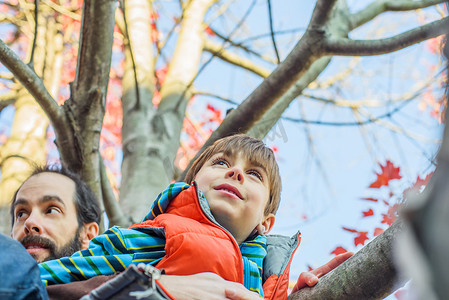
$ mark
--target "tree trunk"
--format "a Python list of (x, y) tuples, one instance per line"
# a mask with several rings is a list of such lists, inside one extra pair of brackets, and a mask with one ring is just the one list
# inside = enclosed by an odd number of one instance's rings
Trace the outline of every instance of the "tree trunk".
[(289, 300), (298, 300), (305, 299), (309, 300), (318, 299), (332, 299), (345, 300), (362, 299), (366, 300), (375, 299), (381, 299), (389, 295), (405, 283), (404, 279), (398, 278), (394, 260), (393, 247), (395, 243), (395, 238), (402, 229), (402, 222), (398, 220), (393, 224), (384, 232), (369, 243), (341, 265), (319, 279), (317, 285), (311, 288), (304, 288), (289, 296)]
[[(30, 169), (35, 165), (41, 165), (46, 163), (46, 134), (49, 123), (48, 119), (44, 112), (24, 87), (22, 87), (15, 103), (16, 111), (10, 137), (5, 145), (0, 148), (2, 163), (1, 162), (0, 201), (0, 205), (7, 205), (11, 200), (14, 193), (23, 182), (29, 175)], [(40, 10), (36, 45), (33, 63), (35, 72), (42, 78), (45, 85), (54, 97), (58, 96), (59, 80), (62, 70), (61, 60), (63, 43), (62, 37), (58, 30), (58, 24), (54, 18), (50, 17), (51, 11), (47, 9)]]

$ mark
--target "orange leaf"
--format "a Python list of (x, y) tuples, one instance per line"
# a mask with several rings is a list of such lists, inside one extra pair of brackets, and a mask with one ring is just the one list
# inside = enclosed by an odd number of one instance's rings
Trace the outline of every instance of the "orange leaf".
[(420, 178), (420, 176), (418, 176), (416, 182), (410, 187), (404, 190), (403, 194), (404, 200), (409, 192), (420, 193), (423, 187), (427, 186), (428, 183), (430, 179), (433, 174), (433, 172), (431, 172), (423, 179)]
[(337, 247), (330, 253), (333, 254), (337, 255), (348, 252), (346, 249), (340, 246)]
[(383, 220), (380, 222), (390, 226), (397, 218), (397, 211), (399, 207), (399, 206), (397, 203), (389, 208), (387, 214), (382, 214)]
[(363, 217), (373, 216), (374, 214), (373, 210), (371, 209), (368, 210), (364, 212), (361, 213), (363, 213)]
[(353, 233), (359, 232), (358, 231), (354, 229), (350, 229), (345, 227), (342, 227), (342, 229)]
[(374, 232), (374, 236), (377, 236), (384, 232), (384, 229), (379, 228), (375, 228)]
[(205, 28), (206, 35), (207, 34), (212, 37), (216, 35), (215, 34), (212, 29), (208, 26)]
[(399, 167), (395, 167), (391, 161), (387, 160), (385, 166), (379, 164), (381, 168), (381, 172), (380, 174), (376, 173), (377, 177), (376, 181), (372, 183), (369, 187), (372, 188), (379, 188), (383, 186), (387, 186), (389, 185), (389, 181), (395, 179), (401, 179), (402, 177), (403, 176), (399, 175), (400, 169)]
[(394, 294), (395, 298), (400, 300), (404, 299), (408, 299), (406, 290), (402, 289), (397, 290)]
[(363, 200), (371, 201), (376, 202), (379, 200), (374, 198), (369, 197), (367, 198), (360, 198)]
[(366, 240), (370, 239), (367, 236), (368, 232), (358, 232), (358, 235), (355, 239), (354, 237), (354, 242), (355, 246), (360, 245), (364, 245), (366, 241)]

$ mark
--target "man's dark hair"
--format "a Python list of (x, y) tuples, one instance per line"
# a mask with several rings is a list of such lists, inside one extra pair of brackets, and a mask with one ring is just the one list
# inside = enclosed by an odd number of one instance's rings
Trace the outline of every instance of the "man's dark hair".
[[(95, 222), (99, 225), (101, 218), (101, 212), (98, 200), (88, 185), (83, 181), (79, 175), (59, 165), (47, 165), (35, 167), (31, 174), (24, 183), (30, 178), (41, 173), (56, 173), (70, 178), (75, 184), (75, 190), (74, 201), (77, 213), (77, 219), (80, 228), (84, 224)], [(11, 202), (10, 210), (11, 218), (11, 226), (14, 226), (14, 211), (15, 205), (14, 205), (18, 192), (23, 184), (22, 184), (15, 193)]]

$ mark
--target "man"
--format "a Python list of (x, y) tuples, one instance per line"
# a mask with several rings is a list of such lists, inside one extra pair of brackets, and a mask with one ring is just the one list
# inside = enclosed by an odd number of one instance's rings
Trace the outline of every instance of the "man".
[(17, 240), (24, 246), (26, 250), (38, 263), (49, 260), (71, 255), (77, 251), (87, 248), (90, 240), (98, 234), (101, 215), (98, 201), (93, 193), (86, 183), (81, 180), (79, 176), (62, 167), (45, 166), (41, 168), (36, 168), (31, 175), (16, 192), (11, 203), (10, 211), (12, 222), (12, 238)]

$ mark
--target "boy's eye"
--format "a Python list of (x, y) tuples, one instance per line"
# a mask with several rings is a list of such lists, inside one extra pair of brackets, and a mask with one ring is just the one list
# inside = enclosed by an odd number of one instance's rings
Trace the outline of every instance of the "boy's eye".
[(216, 158), (218, 159), (214, 159), (212, 163), (212, 165), (221, 165), (229, 167), (229, 163), (223, 158)]
[(256, 177), (261, 181), (263, 181), (263, 177), (258, 171), (254, 170), (251, 170), (247, 172), (248, 174)]

